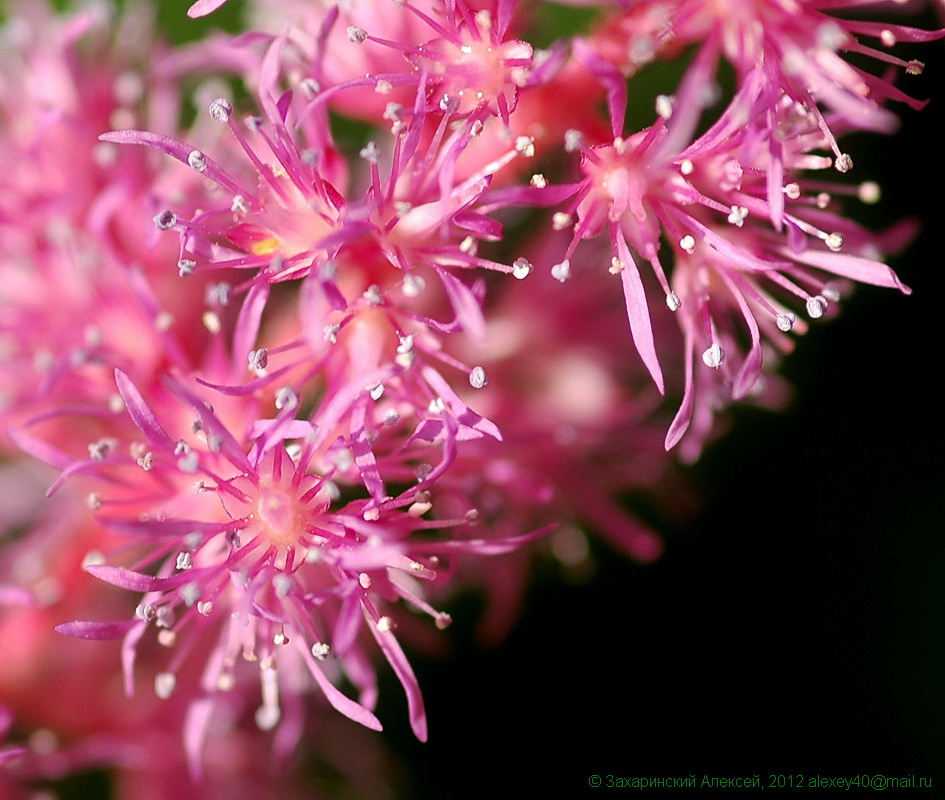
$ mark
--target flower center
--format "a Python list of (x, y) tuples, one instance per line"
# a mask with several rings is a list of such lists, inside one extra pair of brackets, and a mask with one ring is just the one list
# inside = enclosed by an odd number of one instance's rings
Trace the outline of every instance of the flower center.
[(276, 547), (286, 547), (297, 542), (304, 531), (305, 515), (297, 498), (279, 489), (272, 487), (264, 487), (260, 490), (256, 505), (256, 514), (262, 534)]

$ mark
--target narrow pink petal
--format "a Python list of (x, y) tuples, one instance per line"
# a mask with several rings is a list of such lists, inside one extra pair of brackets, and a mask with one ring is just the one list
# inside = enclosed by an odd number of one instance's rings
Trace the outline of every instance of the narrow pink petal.
[(645, 292), (638, 270), (621, 231), (616, 235), (617, 256), (625, 266), (620, 273), (624, 292), (629, 323), (633, 340), (639, 354), (661, 394), (665, 394), (663, 377), (656, 352), (649, 312)]
[(378, 630), (376, 623), (365, 613), (369, 627), (371, 631), (399, 679), (406, 693), (408, 705), (408, 712), (412, 728), (417, 739), (424, 743), (427, 739), (428, 735), (426, 714), (422, 696), (417, 679), (399, 643), (392, 632)]
[(375, 500), (382, 501), (387, 497), (386, 489), (379, 471), (376, 458), (369, 441), (365, 424), (366, 418), (366, 407), (364, 403), (360, 403), (352, 410), (351, 423), (351, 450), (362, 479), (368, 491)]
[(157, 577), (136, 572), (125, 568), (108, 565), (93, 564), (84, 568), (93, 576), (105, 582), (127, 590), (139, 592), (164, 591), (175, 588), (193, 580), (194, 570), (166, 577)]
[(883, 263), (861, 257), (817, 250), (809, 250), (796, 254), (797, 260), (841, 276), (865, 283), (890, 288), (897, 288), (905, 294), (911, 294), (912, 289), (901, 283), (894, 271)]
[(128, 376), (120, 370), (115, 369), (115, 378), (118, 389), (126, 408), (134, 423), (145, 435), (151, 443), (167, 449), (173, 449), (175, 443), (157, 420), (155, 416), (134, 384)]
[(299, 648), (311, 673), (331, 705), (338, 711), (350, 719), (370, 729), (377, 731), (383, 730), (381, 723), (371, 711), (349, 698), (333, 685), (324, 674), (309, 650), (302, 644)]
[(620, 136), (623, 131), (626, 110), (627, 96), (626, 78), (613, 64), (597, 53), (582, 38), (575, 38), (572, 42), (572, 51), (575, 57), (589, 69), (598, 79), (604, 87), (606, 93), (609, 112), (611, 118), (613, 137)]
[(201, 424), (208, 437), (208, 441), (213, 440), (218, 448), (234, 466), (248, 474), (256, 474), (254, 469), (242, 448), (233, 435), (223, 424), (205, 402), (181, 382), (171, 376), (166, 376), (165, 382), (173, 392), (192, 405), (200, 418)]
[(16, 429), (7, 429), (7, 435), (24, 453), (61, 470), (67, 469), (74, 463), (74, 459), (63, 452), (45, 442)]
[(198, 0), (190, 6), (187, 12), (188, 17), (193, 18), (199, 18), (208, 15), (227, 2), (227, 0)]
[(465, 404), (436, 370), (426, 366), (423, 370), (423, 377), (448, 405), (456, 420), (467, 433), (459, 438), (477, 438), (483, 435), (490, 436), (501, 442), (502, 436), (497, 426), (492, 422), (473, 411)]
[(464, 330), (474, 339), (482, 342), (486, 336), (486, 324), (479, 301), (470, 288), (457, 278), (444, 270), (437, 269), (458, 321)]
[(138, 620), (130, 620), (106, 622), (82, 621), (78, 620), (58, 625), (54, 628), (58, 633), (79, 638), (95, 640), (104, 640), (118, 638), (124, 636), (137, 624)]
[(190, 774), (196, 781), (202, 777), (201, 754), (208, 734), (214, 698), (210, 697), (204, 697), (191, 702), (188, 707), (184, 723), (184, 742), (186, 757)]
[[(149, 146), (159, 150), (189, 166), (189, 159), (195, 148), (174, 138), (146, 131), (134, 130), (111, 131), (100, 135), (99, 140), (119, 144), (129, 144), (143, 146)], [(248, 198), (254, 196), (235, 182), (217, 162), (203, 154), (206, 167), (202, 171), (203, 175), (225, 187), (236, 194), (241, 194)]]
[(692, 349), (693, 342), (690, 334), (687, 330), (685, 338), (686, 365), (684, 397), (679, 409), (667, 433), (664, 444), (667, 451), (676, 446), (688, 429), (692, 416), (694, 405), (693, 367)]
[(233, 345), (235, 364), (235, 368), (245, 368), (249, 354), (254, 348), (259, 331), (261, 321), (269, 296), (270, 285), (266, 282), (260, 282), (253, 285), (247, 294), (239, 313), (233, 337)]

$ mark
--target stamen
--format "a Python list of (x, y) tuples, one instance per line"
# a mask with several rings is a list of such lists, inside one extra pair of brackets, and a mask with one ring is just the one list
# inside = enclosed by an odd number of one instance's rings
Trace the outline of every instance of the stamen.
[(476, 366), (470, 371), (469, 380), (471, 386), (476, 389), (482, 389), (488, 382), (488, 377), (483, 366)]
[(725, 357), (724, 351), (719, 344), (714, 343), (702, 353), (702, 361), (710, 368), (717, 369), (724, 363)]
[(208, 111), (213, 120), (222, 123), (228, 122), (232, 114), (233, 110), (232, 104), (225, 98), (220, 97), (215, 99), (210, 103)]

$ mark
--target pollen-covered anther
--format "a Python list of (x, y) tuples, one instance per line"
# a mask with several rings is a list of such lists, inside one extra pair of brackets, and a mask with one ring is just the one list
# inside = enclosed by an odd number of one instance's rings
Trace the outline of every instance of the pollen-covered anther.
[[(432, 508), (431, 496), (429, 492), (424, 491), (417, 494), (415, 502), (408, 507), (407, 512), (410, 516), (420, 518)], [(423, 568), (414, 562), (413, 569)]]
[(274, 402), (277, 410), (281, 410), (294, 408), (298, 406), (299, 400), (297, 393), (290, 387), (281, 387), (276, 393)]
[(531, 176), (530, 185), (535, 188), (542, 189), (546, 188), (548, 184), (547, 179), (541, 173), (537, 173)]
[(446, 630), (453, 622), (451, 615), (445, 612), (439, 612), (436, 616), (434, 622), (438, 630)]
[(154, 686), (156, 695), (162, 699), (168, 699), (172, 694), (176, 685), (176, 676), (170, 672), (162, 672), (155, 675)]
[(220, 317), (216, 312), (208, 310), (203, 313), (202, 318), (202, 322), (206, 330), (210, 333), (215, 335), (221, 332), (222, 328), (222, 321)]
[(426, 284), (422, 277), (414, 275), (406, 275), (402, 281), (401, 292), (407, 297), (416, 297), (422, 292)]
[(554, 230), (559, 231), (564, 230), (570, 226), (572, 222), (571, 216), (565, 212), (556, 212), (552, 218), (552, 226)]
[(378, 162), (380, 153), (378, 148), (375, 142), (369, 141), (359, 152), (360, 157), (369, 163), (375, 164)]
[(361, 44), (367, 39), (367, 32), (362, 28), (355, 26), (349, 26), (347, 29), (347, 37), (350, 42)]
[(842, 248), (844, 240), (842, 234), (834, 232), (825, 237), (824, 241), (829, 250), (835, 252), (839, 252)]
[(164, 210), (153, 217), (153, 222), (158, 229), (163, 231), (173, 228), (177, 222), (177, 216), (172, 210)]
[(197, 172), (204, 172), (207, 168), (206, 156), (199, 150), (195, 150), (190, 151), (187, 159), (188, 165)]
[(724, 362), (725, 358), (725, 352), (718, 343), (714, 343), (702, 353), (702, 359), (705, 365), (711, 368), (716, 369), (720, 368)]
[(196, 267), (196, 262), (190, 259), (182, 258), (177, 263), (179, 277), (187, 277), (193, 274)]
[(469, 380), (471, 386), (476, 389), (480, 389), (487, 385), (488, 381), (488, 377), (485, 370), (482, 366), (477, 365), (470, 371)]
[(518, 136), (515, 140), (514, 147), (515, 151), (520, 155), (527, 158), (532, 158), (535, 154), (534, 138), (530, 136)]
[(794, 326), (796, 319), (795, 315), (792, 313), (784, 313), (776, 315), (776, 326), (783, 332), (789, 332)]
[(746, 207), (733, 205), (727, 218), (727, 221), (737, 227), (742, 227), (749, 212)]
[(913, 76), (917, 76), (922, 74), (925, 66), (923, 62), (916, 60), (910, 60), (906, 65), (906, 73)]
[(551, 273), (554, 278), (560, 282), (564, 283), (569, 279), (571, 272), (571, 265), (569, 259), (562, 260), (563, 261), (553, 265), (551, 269)]
[(696, 242), (694, 237), (688, 234), (679, 239), (679, 246), (687, 253), (691, 255), (694, 251)]
[(565, 132), (564, 139), (565, 144), (564, 146), (566, 152), (574, 152), (583, 148), (584, 144), (584, 137), (582, 133), (575, 129), (569, 129)]
[(527, 277), (531, 273), (533, 266), (526, 258), (517, 258), (512, 265), (512, 274), (516, 279), (521, 280)]
[(367, 590), (371, 588), (372, 582), (370, 575), (362, 572), (358, 576), (358, 582), (362, 589)]
[(625, 269), (625, 263), (618, 257), (614, 256), (611, 260), (611, 265), (609, 268), (609, 272), (612, 274), (618, 274)]
[(329, 644), (321, 642), (315, 642), (311, 648), (311, 653), (316, 660), (323, 661), (328, 657), (331, 651), (331, 648)]
[(828, 303), (826, 298), (821, 295), (817, 295), (808, 298), (806, 302), (806, 309), (809, 316), (813, 319), (817, 319), (823, 316), (826, 310)]
[(383, 297), (379, 286), (373, 284), (361, 295), (372, 305), (380, 305), (383, 301)]
[(671, 291), (666, 296), (666, 304), (670, 311), (675, 312), (681, 307), (681, 302), (677, 294)]
[(843, 153), (836, 158), (834, 165), (837, 170), (842, 173), (845, 173), (849, 171), (853, 168), (853, 162), (852, 158), (849, 154)]
[(97, 441), (89, 444), (87, 447), (90, 459), (94, 461), (102, 461), (117, 447), (117, 440), (111, 437), (104, 437)]
[(232, 114), (233, 110), (232, 104), (225, 98), (220, 97), (215, 99), (209, 104), (208, 111), (211, 118), (216, 122), (225, 123), (229, 120)]
[(782, 191), (788, 199), (795, 200), (799, 198), (801, 193), (799, 184), (795, 183), (789, 183), (783, 187)]
[(864, 203), (870, 205), (877, 203), (881, 198), (881, 189), (879, 184), (874, 181), (864, 181), (858, 186), (857, 195), (859, 200)]
[(393, 631), (395, 629), (396, 625), (392, 618), (388, 616), (382, 616), (377, 620), (376, 627), (379, 632), (384, 633)]
[(268, 367), (268, 350), (265, 348), (258, 348), (250, 351), (248, 355), (248, 365), (251, 370), (258, 373), (262, 372)]
[(656, 97), (655, 104), (655, 110), (658, 116), (667, 121), (672, 115), (676, 100), (674, 96), (662, 94)]

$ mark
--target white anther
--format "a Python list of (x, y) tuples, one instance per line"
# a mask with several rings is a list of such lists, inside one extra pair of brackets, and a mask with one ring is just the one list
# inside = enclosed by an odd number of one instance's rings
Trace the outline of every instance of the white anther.
[(213, 100), (209, 106), (209, 114), (213, 120), (222, 123), (226, 123), (231, 117), (233, 109), (232, 105), (229, 100), (221, 97)]
[(190, 152), (187, 159), (188, 165), (197, 172), (203, 172), (206, 170), (207, 166), (206, 158), (202, 152), (195, 149)]
[(717, 370), (724, 362), (725, 358), (724, 350), (717, 343), (713, 343), (710, 347), (705, 350), (702, 355), (702, 359), (706, 366)]

